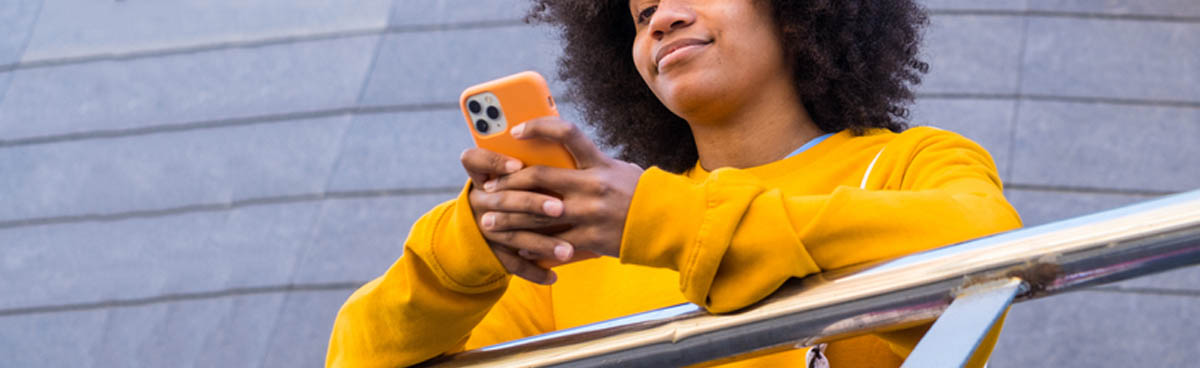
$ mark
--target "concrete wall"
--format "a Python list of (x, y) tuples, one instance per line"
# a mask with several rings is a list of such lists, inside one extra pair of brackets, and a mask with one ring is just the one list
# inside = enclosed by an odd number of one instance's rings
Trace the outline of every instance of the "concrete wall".
[[(553, 76), (557, 42), (548, 31), (519, 22), (525, 6), (521, 1), (417, 0), (264, 0), (249, 2), (172, 1), (5, 0), (0, 8), (0, 288), (0, 366), (230, 366), (320, 366), (335, 310), (355, 287), (381, 273), (399, 255), (410, 224), (433, 204), (452, 198), (465, 179), (457, 162), (458, 152), (470, 145), (453, 101), (464, 86), (527, 68)], [(932, 68), (914, 108), (914, 121), (958, 131), (984, 144), (997, 158), (1010, 198), (1031, 226), (1200, 186), (1200, 144), (1200, 3), (1187, 0), (926, 1), (933, 14), (925, 51)], [(1191, 268), (1016, 306), (991, 366), (1179, 366), (1200, 360), (1197, 339), (1200, 269)]]

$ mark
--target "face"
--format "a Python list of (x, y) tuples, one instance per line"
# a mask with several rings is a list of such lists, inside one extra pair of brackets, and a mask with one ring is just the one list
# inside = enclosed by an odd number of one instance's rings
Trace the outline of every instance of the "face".
[(671, 111), (689, 121), (712, 119), (734, 108), (752, 98), (768, 84), (791, 83), (791, 73), (783, 58), (782, 44), (766, 1), (752, 0), (631, 0), (629, 6), (636, 30), (632, 53), (638, 72), (650, 88)]

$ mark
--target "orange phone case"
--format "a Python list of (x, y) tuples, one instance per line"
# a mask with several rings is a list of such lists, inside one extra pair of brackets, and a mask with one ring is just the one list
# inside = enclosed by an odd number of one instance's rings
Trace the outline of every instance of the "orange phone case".
[[(527, 166), (540, 165), (576, 169), (574, 159), (561, 144), (537, 139), (518, 140), (508, 133), (513, 126), (536, 118), (548, 116), (558, 116), (555, 104), (544, 78), (538, 72), (526, 71), (469, 87), (460, 95), (460, 107), (477, 146), (521, 160)], [(483, 113), (475, 113), (476, 118), (468, 107), (469, 99), (482, 104), (481, 94), (489, 93), (495, 98), (500, 114), (506, 121), (503, 127), (493, 132), (481, 133), (477, 126), (478, 118), (484, 118)]]

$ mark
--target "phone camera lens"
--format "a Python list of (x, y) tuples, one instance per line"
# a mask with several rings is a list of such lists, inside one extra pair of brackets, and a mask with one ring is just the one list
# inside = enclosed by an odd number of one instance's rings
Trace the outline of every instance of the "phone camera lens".
[(500, 115), (500, 111), (494, 106), (489, 106), (487, 109), (487, 114), (489, 118), (493, 119), (497, 119)]
[(472, 100), (468, 102), (468, 109), (469, 109), (471, 113), (478, 114), (481, 110), (481, 105), (476, 101)]
[(476, 129), (481, 133), (487, 133), (489, 129), (489, 126), (485, 120), (481, 119), (475, 122)]

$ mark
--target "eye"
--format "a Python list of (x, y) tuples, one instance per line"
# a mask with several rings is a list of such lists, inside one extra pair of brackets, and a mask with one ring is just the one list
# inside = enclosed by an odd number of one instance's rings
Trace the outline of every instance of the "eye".
[(637, 21), (638, 24), (643, 24), (649, 20), (656, 10), (657, 6), (650, 6), (643, 10), (638, 14)]

